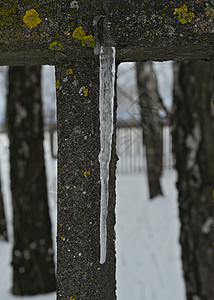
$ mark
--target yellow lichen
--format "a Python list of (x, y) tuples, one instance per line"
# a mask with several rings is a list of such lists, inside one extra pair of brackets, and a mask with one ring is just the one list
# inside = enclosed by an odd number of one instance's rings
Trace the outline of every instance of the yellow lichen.
[(58, 80), (56, 80), (56, 89), (61, 89), (60, 85), (60, 81)]
[(195, 17), (194, 13), (190, 12), (188, 14), (188, 9), (186, 5), (181, 6), (180, 8), (176, 8), (174, 9), (174, 13), (173, 13), (174, 15), (178, 14), (178, 18), (180, 23), (183, 24), (184, 24), (188, 22), (193, 21), (191, 20)]
[(86, 46), (94, 48), (95, 46), (95, 40), (93, 36), (91, 35), (86, 35), (84, 30), (82, 26), (78, 26), (80, 27), (77, 27), (74, 31), (72, 35), (73, 38), (77, 38), (77, 39), (81, 40), (82, 44), (82, 46), (83, 46), (87, 45)]
[(90, 171), (88, 170), (89, 171), (85, 171), (84, 174), (85, 178), (87, 175), (90, 175)]
[(73, 70), (71, 68), (66, 70), (67, 74), (69, 74), (69, 75), (73, 74)]
[(76, 38), (80, 40), (84, 40), (83, 39), (85, 36), (85, 31), (84, 31), (82, 26), (78, 26), (80, 27), (77, 27), (74, 31), (72, 35), (73, 38)]
[(79, 93), (81, 94), (79, 95), (83, 95), (85, 97), (89, 96), (88, 95), (88, 88), (87, 88), (84, 86), (83, 85), (80, 89)]
[(69, 36), (70, 34), (70, 32), (69, 31), (65, 31), (64, 34), (64, 35)]
[(206, 15), (209, 17), (214, 17), (214, 9), (210, 8), (206, 8), (205, 11), (206, 11)]
[(52, 51), (56, 51), (61, 50), (62, 46), (61, 43), (55, 41), (51, 43), (50, 42), (49, 47)]
[(85, 43), (86, 45), (86, 46), (90, 47), (95, 48), (95, 40), (93, 36), (91, 35), (87, 35), (89, 36), (85, 36), (82, 42), (83, 46), (84, 46)]
[(31, 10), (26, 11), (25, 15), (23, 19), (23, 21), (28, 27), (32, 28), (36, 27), (40, 22), (41, 24), (41, 18), (40, 20), (38, 12), (34, 9), (29, 9)]
[[(76, 74), (75, 76), (72, 69), (70, 68), (66, 70), (66, 73), (69, 75), (73, 75), (73, 77), (76, 81), (77, 77)], [(80, 89), (80, 94), (83, 95), (83, 93), (84, 93), (82, 89)]]

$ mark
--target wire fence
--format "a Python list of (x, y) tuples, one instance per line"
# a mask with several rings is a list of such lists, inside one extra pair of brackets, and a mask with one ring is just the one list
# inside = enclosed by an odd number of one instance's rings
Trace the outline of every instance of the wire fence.
[[(134, 173), (147, 171), (146, 158), (146, 150), (143, 144), (143, 135), (142, 122), (144, 117), (144, 127), (148, 117), (151, 120), (154, 116), (158, 116), (160, 112), (160, 107), (148, 94), (144, 97), (149, 99), (145, 106), (139, 105), (139, 93), (137, 83), (135, 63), (130, 63), (128, 64), (120, 64), (118, 70), (117, 93), (118, 106), (117, 113), (117, 154), (119, 158), (117, 166), (117, 173)], [(173, 166), (172, 145), (171, 132), (171, 128), (167, 119), (160, 115), (159, 122), (160, 126), (162, 126), (163, 142), (163, 169), (172, 168)], [(143, 109), (143, 116), (142, 113), (142, 107)]]
[[(143, 145), (143, 131), (141, 127), (117, 127), (117, 153), (119, 160), (117, 164), (117, 173), (136, 173), (140, 172), (147, 171), (146, 158), (146, 151)], [(163, 169), (169, 169), (173, 167), (172, 145), (171, 134), (171, 127), (167, 125), (168, 126), (163, 126)]]

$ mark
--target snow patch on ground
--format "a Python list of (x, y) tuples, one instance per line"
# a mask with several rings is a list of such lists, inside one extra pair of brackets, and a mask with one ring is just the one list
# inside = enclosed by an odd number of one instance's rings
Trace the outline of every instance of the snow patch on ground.
[(116, 233), (117, 269), (117, 290), (118, 300), (127, 300), (131, 299), (138, 300), (151, 300), (155, 299), (160, 300), (185, 300), (185, 295), (184, 284), (182, 274), (180, 247), (178, 243), (180, 226), (178, 217), (177, 196), (177, 191), (175, 187), (176, 173), (174, 170), (166, 170), (162, 177), (162, 185), (164, 193), (164, 197), (157, 197), (150, 202), (148, 195), (147, 179), (144, 173), (128, 175), (119, 175), (117, 178), (117, 199), (116, 214), (117, 212)]

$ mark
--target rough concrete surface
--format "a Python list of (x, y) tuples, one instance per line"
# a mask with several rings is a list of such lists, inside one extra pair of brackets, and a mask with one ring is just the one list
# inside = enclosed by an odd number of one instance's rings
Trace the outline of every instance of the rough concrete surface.
[(0, 2), (0, 65), (32, 65), (51, 64), (56, 66), (58, 146), (58, 232), (57, 236), (58, 246), (57, 261), (58, 267), (57, 275), (58, 279), (57, 296), (59, 300), (83, 300), (87, 299), (100, 300), (116, 300), (115, 291), (114, 209), (115, 201), (115, 176), (116, 154), (114, 141), (110, 174), (110, 198), (108, 222), (107, 259), (105, 264), (99, 265), (99, 224), (100, 202), (100, 185), (98, 155), (100, 150), (99, 135), (99, 62), (98, 54), (100, 44), (116, 47), (117, 64), (121, 61), (172, 60), (204, 59), (213, 61), (214, 31), (214, 0), (190, 0), (186, 1), (132, 0), (108, 0), (104, 1), (92, 0), (77, 0), (73, 1), (59, 0), (8, 0)]
[[(0, 28), (1, 32), (0, 41), (0, 64), (14, 65), (21, 64), (56, 64), (66, 58), (69, 60), (78, 56), (94, 57), (93, 40), (97, 43), (113, 45), (117, 48), (117, 59), (123, 61), (146, 60), (164, 60), (209, 59), (213, 58), (214, 32), (214, 2), (210, 0), (206, 1), (200, 0), (176, 1), (172, 0), (156, 1), (119, 0), (93, 1), (84, 0), (68, 1), (57, 0), (47, 1), (42, 0), (34, 1), (7, 0), (9, 1), (0, 1)], [(78, 31), (81, 26), (82, 32)], [(35, 10), (33, 15), (31, 9)], [(35, 19), (32, 25), (32, 18)]]

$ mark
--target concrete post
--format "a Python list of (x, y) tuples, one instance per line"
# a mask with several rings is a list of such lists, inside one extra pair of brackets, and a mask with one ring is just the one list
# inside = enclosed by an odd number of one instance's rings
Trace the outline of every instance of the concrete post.
[(57, 293), (58, 300), (70, 299), (83, 300), (87, 299), (108, 300), (116, 299), (115, 292), (115, 260), (114, 237), (114, 225), (115, 221), (114, 212), (115, 197), (114, 186), (114, 179), (115, 159), (112, 160), (111, 167), (110, 205), (109, 209), (108, 226), (107, 261), (101, 265), (99, 261), (100, 251), (99, 237), (100, 225), (99, 219), (100, 213), (100, 169), (98, 157), (100, 151), (99, 130), (99, 60), (97, 56), (90, 60), (81, 58), (56, 67), (57, 109), (58, 143), (58, 192), (57, 259), (58, 270), (57, 275), (58, 280)]

